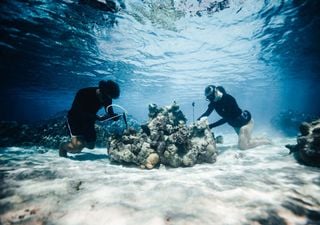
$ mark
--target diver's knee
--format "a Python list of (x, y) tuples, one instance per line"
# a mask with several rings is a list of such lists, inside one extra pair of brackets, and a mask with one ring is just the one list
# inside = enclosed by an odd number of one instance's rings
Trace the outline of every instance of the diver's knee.
[(246, 144), (239, 144), (238, 147), (240, 150), (245, 150), (249, 149), (249, 146)]
[(70, 148), (69, 152), (74, 153), (80, 153), (83, 149), (85, 146), (83, 142), (80, 141), (72, 144), (72, 148)]
[(249, 145), (248, 141), (246, 140), (239, 140), (238, 144), (238, 148), (241, 150), (246, 150), (250, 148)]
[(85, 143), (81, 142), (77, 143), (74, 147), (76, 147), (74, 149), (79, 152), (81, 152), (84, 147), (85, 147)]
[(59, 146), (59, 149), (62, 149), (67, 150), (69, 146), (70, 142), (61, 142)]
[(239, 135), (238, 140), (238, 148), (241, 150), (246, 150), (248, 147), (248, 142), (249, 142), (247, 138), (243, 135)]

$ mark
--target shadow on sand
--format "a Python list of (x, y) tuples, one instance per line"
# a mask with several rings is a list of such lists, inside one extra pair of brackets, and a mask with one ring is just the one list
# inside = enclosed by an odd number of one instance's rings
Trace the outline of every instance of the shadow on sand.
[(67, 157), (72, 160), (83, 161), (89, 161), (105, 159), (109, 159), (109, 156), (106, 154), (102, 154), (86, 153), (82, 153), (80, 154), (74, 155)]

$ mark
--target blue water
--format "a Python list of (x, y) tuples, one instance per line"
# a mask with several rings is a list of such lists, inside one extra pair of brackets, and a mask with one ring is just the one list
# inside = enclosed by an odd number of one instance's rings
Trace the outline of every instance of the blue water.
[[(32, 122), (48, 118), (57, 113), (70, 107), (77, 90), (83, 87), (94, 86), (102, 79), (114, 79), (121, 85), (121, 96), (114, 103), (123, 106), (137, 121), (147, 120), (148, 104), (168, 105), (175, 101), (180, 105), (190, 123), (193, 119), (192, 102), (196, 102), (194, 112), (196, 118), (205, 111), (207, 104), (203, 95), (204, 87), (209, 84), (221, 85), (236, 98), (241, 108), (249, 110), (253, 115), (256, 127), (254, 135), (271, 137), (274, 145), (257, 147), (243, 152), (236, 148), (237, 136), (229, 126), (221, 126), (214, 131), (218, 134), (223, 133), (225, 142), (217, 147), (219, 154), (215, 164), (203, 164), (188, 168), (169, 169), (163, 166), (152, 171), (110, 164), (106, 149), (85, 150), (82, 154), (74, 155), (67, 159), (58, 157), (57, 150), (38, 147), (26, 148), (16, 147), (0, 148), (0, 224), (57, 224), (168, 225), (186, 225), (203, 224), (207, 225), (270, 224), (318, 224), (320, 212), (320, 182), (319, 169), (298, 164), (283, 145), (296, 143), (295, 138), (280, 136), (268, 129), (271, 119), (282, 111), (293, 110), (308, 114), (320, 115), (318, 96), (320, 89), (320, 0), (230, 0), (228, 8), (214, 12), (206, 11), (207, 4), (215, 1), (177, 0), (130, 0), (116, 2), (120, 9), (117, 13), (109, 13), (75, 0), (3, 0), (0, 4), (0, 120), (15, 120), (21, 122)], [(215, 114), (208, 118), (212, 122), (219, 118)]]
[(141, 121), (147, 120), (147, 106), (150, 102), (165, 106), (175, 100), (181, 105), (188, 119), (192, 121), (192, 109), (191, 102), (195, 101), (195, 114), (200, 115), (206, 108), (203, 92), (204, 87), (209, 84), (223, 85), (238, 101), (241, 107), (250, 110), (261, 123), (268, 124), (271, 117), (283, 110), (291, 109), (306, 113), (320, 114), (320, 107), (316, 100), (320, 89), (319, 83), (320, 55), (320, 30), (319, 1), (313, 0), (306, 1), (292, 0), (275, 1), (233, 0), (228, 3), (230, 7), (215, 13), (207, 13), (203, 10), (202, 16), (196, 16), (195, 11), (205, 9), (205, 1), (200, 5), (195, 1), (163, 1), (125, 1), (125, 7), (116, 13), (108, 13), (74, 0), (58, 0), (18, 1), (2, 1), (0, 6), (1, 28), (0, 44), (1, 62), (0, 119), (5, 120), (30, 121), (46, 118), (70, 107), (75, 93), (79, 88), (96, 85), (100, 79), (113, 79), (120, 83), (122, 92), (120, 99), (115, 102), (125, 107), (129, 113)]

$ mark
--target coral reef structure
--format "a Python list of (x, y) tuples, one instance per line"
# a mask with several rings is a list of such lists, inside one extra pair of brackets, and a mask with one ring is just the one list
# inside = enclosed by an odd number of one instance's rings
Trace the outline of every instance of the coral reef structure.
[(300, 130), (301, 134), (297, 138), (297, 144), (295, 145), (286, 145), (287, 148), (290, 149), (290, 152), (293, 153), (295, 158), (301, 163), (307, 165), (320, 167), (320, 119), (319, 119), (310, 123), (304, 122), (300, 125)]
[(160, 108), (154, 104), (149, 105), (149, 121), (141, 126), (141, 130), (128, 129), (121, 135), (114, 135), (109, 138), (109, 153), (111, 161), (122, 163), (132, 163), (144, 168), (151, 169), (158, 165), (162, 164), (172, 167), (183, 167), (192, 166), (198, 163), (212, 163), (216, 161), (217, 151), (213, 135), (208, 126), (208, 121), (206, 117), (188, 127), (186, 124), (186, 119), (184, 115), (177, 104), (173, 103), (172, 105)]
[[(9, 147), (13, 146), (18, 147), (43, 147), (53, 149), (58, 149), (61, 142), (69, 141), (70, 137), (69, 132), (66, 125), (66, 117), (67, 111), (63, 111), (58, 113), (51, 118), (46, 120), (28, 124), (20, 123), (13, 121), (0, 121), (0, 147)], [(96, 147), (106, 147), (106, 141), (111, 135), (116, 134), (122, 134), (125, 128), (125, 123), (121, 120), (115, 122), (110, 121), (106, 122), (96, 122), (95, 127), (97, 135)], [(127, 119), (128, 125), (133, 128), (138, 129), (140, 126), (133, 117), (129, 115)]]

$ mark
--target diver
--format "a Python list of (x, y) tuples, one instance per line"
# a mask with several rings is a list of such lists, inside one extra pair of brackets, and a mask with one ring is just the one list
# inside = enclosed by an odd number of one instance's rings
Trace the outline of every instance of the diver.
[[(101, 80), (98, 87), (89, 87), (81, 89), (78, 91), (75, 97), (71, 108), (68, 112), (67, 119), (67, 126), (69, 130), (71, 137), (71, 141), (67, 142), (61, 143), (59, 150), (59, 156), (63, 157), (67, 157), (67, 152), (72, 153), (80, 153), (83, 148), (93, 149), (95, 145), (96, 139), (96, 132), (94, 126), (96, 120), (101, 121), (105, 120), (110, 119), (117, 121), (121, 115), (114, 113), (112, 106), (112, 99), (117, 99), (120, 94), (120, 89), (117, 83), (111, 80)], [(102, 116), (96, 114), (103, 107), (105, 107), (106, 114)]]
[(206, 99), (210, 102), (207, 109), (198, 119), (209, 116), (214, 110), (223, 118), (213, 123), (209, 124), (210, 129), (221, 125), (227, 123), (232, 126), (238, 135), (238, 145), (239, 149), (243, 150), (253, 148), (257, 146), (262, 145), (271, 144), (270, 140), (263, 138), (251, 138), (254, 123), (252, 118), (250, 112), (246, 110), (242, 111), (239, 107), (234, 97), (227, 93), (223, 87), (219, 86), (210, 85), (205, 88), (205, 95)]

